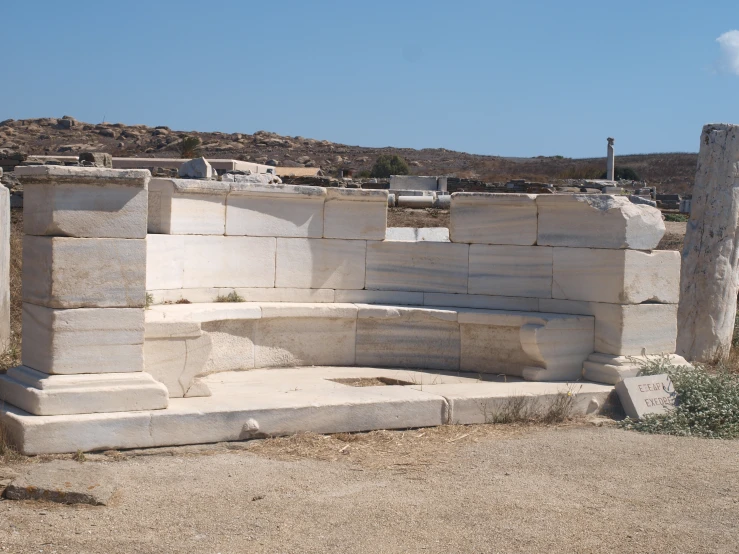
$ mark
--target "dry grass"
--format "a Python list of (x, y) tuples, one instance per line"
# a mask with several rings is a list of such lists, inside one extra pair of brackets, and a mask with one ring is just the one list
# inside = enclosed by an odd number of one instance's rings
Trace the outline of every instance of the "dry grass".
[(21, 282), (22, 264), (23, 216), (22, 210), (14, 209), (11, 211), (10, 262), (10, 272), (9, 283), (10, 287), (11, 331), (11, 337), (8, 347), (0, 355), (0, 372), (4, 372), (9, 368), (20, 364), (21, 350), (21, 327), (22, 305), (22, 286)]
[(450, 224), (450, 210), (446, 209), (429, 208), (423, 209), (401, 208), (388, 208), (387, 227), (410, 227), (414, 228), (431, 227), (444, 227), (448, 228)]
[(390, 386), (403, 386), (412, 385), (413, 383), (386, 377), (369, 377), (363, 378), (344, 378), (330, 379), (334, 382), (354, 387)]
[(400, 431), (381, 430), (364, 433), (343, 433), (331, 435), (321, 435), (313, 433), (302, 433), (286, 437), (266, 439), (253, 445), (248, 451), (271, 459), (289, 461), (308, 459), (334, 462), (341, 461), (355, 464), (364, 469), (390, 469), (405, 473), (449, 461), (455, 454), (455, 449), (449, 446), (470, 444), (492, 437), (503, 439), (516, 437), (533, 426), (527, 425), (508, 425), (504, 426), (490, 425), (444, 425), (438, 427)]
[(26, 457), (18, 453), (11, 441), (4, 426), (0, 422), (0, 464), (4, 464), (17, 463), (25, 460)]
[(659, 250), (671, 250), (682, 251), (684, 242), (684, 235), (680, 234), (670, 233), (665, 233), (665, 234), (658, 245), (656, 249)]

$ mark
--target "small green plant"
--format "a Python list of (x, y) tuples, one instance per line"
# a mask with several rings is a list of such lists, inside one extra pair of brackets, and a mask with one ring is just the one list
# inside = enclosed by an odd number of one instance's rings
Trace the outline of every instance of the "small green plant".
[(183, 136), (182, 140), (179, 144), (179, 153), (182, 158), (196, 158), (201, 156), (201, 148), (200, 150), (201, 141), (199, 137), (193, 136)]
[(371, 177), (382, 178), (387, 178), (393, 175), (409, 175), (409, 166), (403, 158), (397, 155), (384, 154), (379, 156), (372, 168), (370, 175)]
[(245, 302), (245, 299), (242, 297), (234, 290), (227, 295), (217, 295), (215, 302)]
[(358, 177), (361, 178), (369, 178), (371, 177), (371, 173), (370, 171), (365, 169), (366, 170), (362, 170), (358, 173)]
[(739, 374), (733, 373), (723, 366), (709, 371), (706, 367), (696, 364), (695, 368), (687, 366), (672, 366), (667, 358), (646, 362), (641, 370), (639, 375), (653, 375), (665, 373), (669, 376), (678, 395), (678, 403), (665, 414), (650, 415), (638, 420), (627, 418), (620, 423), (623, 428), (649, 433), (724, 439), (739, 438)]
[(687, 222), (689, 218), (687, 215), (683, 214), (664, 213), (664, 217), (665, 221), (674, 222)]
[(149, 308), (154, 302), (154, 298), (152, 294), (148, 292), (147, 292), (145, 296), (145, 309), (149, 309)]
[(73, 458), (76, 461), (82, 463), (86, 461), (86, 458), (84, 452), (80, 449), (78, 449)]

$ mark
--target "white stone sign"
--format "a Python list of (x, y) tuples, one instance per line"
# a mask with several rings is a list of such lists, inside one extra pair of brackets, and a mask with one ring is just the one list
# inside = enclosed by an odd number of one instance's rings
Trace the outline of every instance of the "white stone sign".
[(615, 388), (627, 416), (634, 419), (640, 419), (647, 415), (663, 414), (677, 403), (678, 396), (670, 379), (666, 373), (652, 376), (628, 377), (617, 383)]

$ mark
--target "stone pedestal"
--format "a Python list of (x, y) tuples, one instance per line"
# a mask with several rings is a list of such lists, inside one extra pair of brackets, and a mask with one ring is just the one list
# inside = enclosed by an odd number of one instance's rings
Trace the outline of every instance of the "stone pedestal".
[(12, 369), (0, 377), (0, 399), (35, 415), (62, 415), (164, 409), (168, 404), (167, 388), (143, 371), (144, 314), (146, 294), (146, 241), (149, 172), (144, 170), (120, 170), (50, 166), (18, 168), (16, 172), (25, 186), (24, 225), (24, 265), (23, 366)]
[(688, 222), (682, 258), (681, 287), (678, 320), (677, 353), (692, 361), (710, 361), (728, 356), (734, 327), (739, 283), (737, 276), (738, 262), (737, 241), (737, 228), (739, 224), (739, 125), (717, 124), (703, 127), (690, 218)]

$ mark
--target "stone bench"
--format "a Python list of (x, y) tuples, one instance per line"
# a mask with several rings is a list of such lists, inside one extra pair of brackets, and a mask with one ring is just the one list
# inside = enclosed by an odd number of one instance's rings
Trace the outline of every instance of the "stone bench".
[[(387, 232), (387, 191), (150, 178), (148, 171), (42, 166), (17, 169), (25, 188), (23, 285), (23, 366), (0, 377), (0, 399), (42, 415), (166, 409), (169, 397), (189, 397), (208, 394), (197, 376), (217, 371), (300, 365), (369, 365), (502, 373), (533, 379), (588, 379), (614, 383), (638, 369), (631, 357), (674, 353), (680, 258), (678, 253), (654, 251), (665, 229), (659, 210), (612, 196), (457, 193), (451, 195), (449, 242), (389, 240)], [(227, 295), (246, 302), (212, 304)]]
[(248, 303), (212, 303), (154, 306), (147, 311), (145, 327), (145, 371), (167, 386), (171, 397), (209, 395), (207, 389), (198, 377), (217, 372), (263, 368), (306, 366), (355, 366), (429, 369), (486, 374), (493, 373), (520, 376), (528, 380), (579, 380), (584, 360), (593, 352), (594, 320), (591, 316), (462, 308), (397, 306), (345, 303)]

